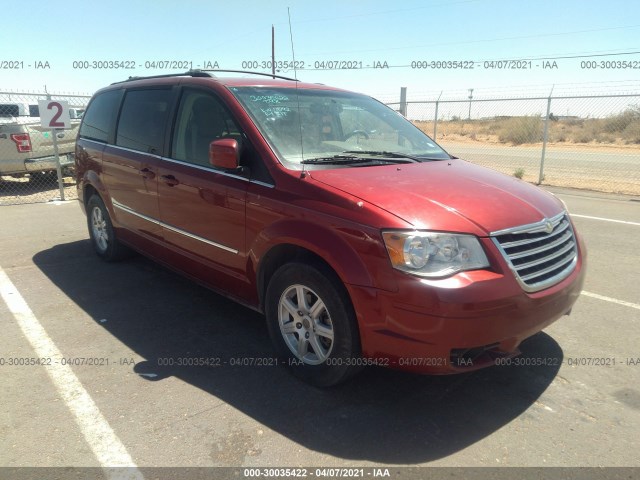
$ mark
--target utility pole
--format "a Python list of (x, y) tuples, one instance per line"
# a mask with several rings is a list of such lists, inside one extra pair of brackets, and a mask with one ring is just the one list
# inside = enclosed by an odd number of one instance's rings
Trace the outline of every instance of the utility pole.
[(272, 62), (271, 60), (272, 66), (272, 75), (275, 80), (275, 33), (274, 26), (272, 23), (272, 43), (271, 47), (272, 51)]
[(469, 100), (469, 105), (468, 120), (471, 120), (471, 107), (473, 96), (473, 88), (472, 88), (468, 90), (470, 93), (468, 97), (470, 101)]

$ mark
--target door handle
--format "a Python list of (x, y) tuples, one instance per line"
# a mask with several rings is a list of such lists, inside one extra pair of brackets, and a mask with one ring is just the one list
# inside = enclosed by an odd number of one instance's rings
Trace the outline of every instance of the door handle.
[(162, 175), (161, 178), (167, 185), (172, 187), (178, 185), (180, 182), (172, 175)]
[(155, 178), (155, 173), (151, 170), (150, 169), (145, 167), (144, 169), (139, 170), (139, 174), (143, 176), (144, 178), (149, 179), (151, 180)]

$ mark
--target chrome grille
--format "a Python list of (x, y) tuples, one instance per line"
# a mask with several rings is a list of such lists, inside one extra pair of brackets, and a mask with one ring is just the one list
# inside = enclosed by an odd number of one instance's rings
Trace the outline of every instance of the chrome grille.
[(545, 219), (534, 224), (521, 226), (495, 232), (491, 234), (492, 239), (507, 261), (516, 278), (526, 291), (536, 291), (549, 287), (567, 277), (574, 270), (577, 260), (577, 242), (570, 222), (565, 212), (550, 219)]

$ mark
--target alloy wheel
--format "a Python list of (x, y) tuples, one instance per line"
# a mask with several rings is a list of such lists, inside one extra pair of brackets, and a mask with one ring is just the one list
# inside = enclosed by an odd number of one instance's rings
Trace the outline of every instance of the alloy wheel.
[(91, 212), (91, 224), (93, 236), (96, 244), (99, 250), (103, 252), (107, 250), (109, 241), (107, 223), (102, 213), (102, 210), (96, 205)]
[(278, 306), (278, 315), (280, 330), (287, 346), (298, 359), (309, 365), (320, 365), (330, 356), (334, 343), (334, 331), (331, 317), (323, 300), (312, 290), (304, 285), (297, 284), (289, 286), (281, 295)]

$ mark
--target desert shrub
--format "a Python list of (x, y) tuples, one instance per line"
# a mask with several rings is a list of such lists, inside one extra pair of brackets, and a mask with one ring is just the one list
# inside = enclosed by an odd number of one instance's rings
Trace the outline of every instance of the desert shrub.
[(574, 143), (588, 143), (593, 142), (594, 138), (589, 132), (582, 130), (583, 131), (579, 131), (574, 134), (573, 139)]
[(622, 133), (622, 138), (626, 144), (640, 144), (640, 120), (636, 120), (628, 125)]
[(565, 142), (567, 141), (567, 137), (566, 133), (562, 131), (557, 131), (559, 132), (550, 132), (548, 140), (552, 142)]
[(569, 119), (564, 119), (559, 123), (569, 126), (583, 125), (585, 121), (584, 119), (580, 118), (567, 118)]
[(521, 166), (514, 171), (513, 176), (519, 179), (522, 179), (525, 173), (525, 171)]
[(487, 133), (490, 134), (497, 134), (501, 128), (500, 124), (497, 122), (492, 122), (487, 124)]
[(602, 128), (604, 132), (610, 133), (623, 132), (629, 125), (638, 120), (640, 120), (640, 109), (636, 108), (630, 108), (621, 113), (608, 117), (602, 120)]
[(611, 144), (616, 143), (616, 135), (611, 133), (599, 132), (601, 133), (596, 134), (595, 139), (596, 142), (600, 143)]
[(589, 143), (597, 141), (598, 137), (603, 134), (602, 127), (600, 121), (595, 119), (589, 119), (584, 122), (581, 126), (575, 129), (571, 136), (573, 142), (578, 143)]
[(541, 117), (537, 116), (525, 116), (521, 117), (515, 117), (505, 120), (499, 135), (500, 142), (509, 142), (515, 145), (519, 145), (525, 143), (533, 143), (542, 141), (543, 131), (543, 121)]
[[(548, 141), (558, 143), (563, 142), (613, 144), (640, 144), (640, 106), (633, 106), (620, 113), (604, 118), (570, 118), (553, 120), (549, 122)], [(438, 123), (438, 137), (457, 135), (474, 140), (494, 140), (496, 136), (500, 142), (516, 145), (527, 143), (537, 143), (543, 141), (544, 125), (545, 119), (537, 115), (516, 117), (504, 116), (472, 120), (453, 117), (449, 120), (440, 119)], [(433, 121), (425, 120), (414, 121), (419, 128), (429, 135), (433, 135)]]

